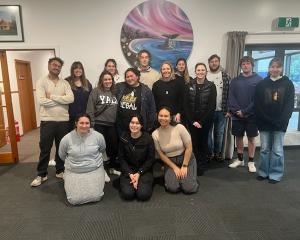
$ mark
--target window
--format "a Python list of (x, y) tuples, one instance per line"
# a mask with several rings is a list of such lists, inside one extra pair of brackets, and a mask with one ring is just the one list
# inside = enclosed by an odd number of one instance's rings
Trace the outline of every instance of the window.
[(275, 57), (279, 57), (282, 60), (284, 68), (283, 70), (283, 74), (289, 77), (290, 80), (294, 83), (295, 89), (295, 94), (294, 111), (290, 120), (288, 128), (288, 131), (293, 131), (297, 130), (300, 131), (300, 117), (299, 113), (300, 109), (300, 44), (275, 44), (270, 45), (266, 44), (262, 44), (260, 45), (246, 45), (244, 55), (247, 55), (253, 57), (255, 64), (254, 71), (263, 77), (266, 77), (268, 72), (268, 66), (271, 59)]

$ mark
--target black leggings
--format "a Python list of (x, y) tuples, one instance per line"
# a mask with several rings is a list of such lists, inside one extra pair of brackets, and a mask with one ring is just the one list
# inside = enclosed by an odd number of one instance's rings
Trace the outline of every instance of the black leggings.
[(94, 128), (95, 130), (103, 135), (106, 143), (106, 152), (110, 160), (110, 167), (117, 167), (118, 164), (116, 158), (117, 158), (118, 150), (118, 139), (117, 135), (116, 128), (115, 126), (107, 126), (103, 125), (95, 124)]

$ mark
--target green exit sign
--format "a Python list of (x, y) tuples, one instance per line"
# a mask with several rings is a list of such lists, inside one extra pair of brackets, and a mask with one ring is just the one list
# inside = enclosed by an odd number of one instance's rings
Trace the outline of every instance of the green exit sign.
[(292, 28), (299, 27), (299, 18), (293, 17), (279, 17), (278, 19), (278, 23), (277, 27), (280, 28)]

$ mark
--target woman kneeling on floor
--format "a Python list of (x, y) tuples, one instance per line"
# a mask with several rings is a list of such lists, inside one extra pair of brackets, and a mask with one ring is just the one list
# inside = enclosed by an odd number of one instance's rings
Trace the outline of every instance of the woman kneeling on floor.
[(131, 115), (129, 126), (129, 132), (125, 133), (120, 139), (119, 146), (119, 159), (121, 168), (120, 185), (120, 194), (123, 199), (128, 200), (132, 200), (135, 198), (142, 201), (145, 201), (150, 199), (152, 195), (153, 185), (153, 178), (152, 167), (155, 160), (155, 152), (153, 140), (151, 136), (146, 132), (142, 131), (143, 123), (142, 117), (138, 114)]
[(77, 116), (75, 120), (75, 129), (62, 138), (60, 143), (59, 152), (60, 158), (65, 162), (64, 185), (68, 202), (73, 205), (82, 204), (90, 202), (95, 202), (100, 200), (104, 194), (103, 190), (105, 182), (105, 173), (103, 165), (103, 153), (106, 147), (103, 135), (90, 128), (91, 120), (89, 114), (83, 113)]
[(191, 136), (183, 125), (173, 123), (171, 117), (171, 112), (168, 108), (164, 107), (158, 111), (158, 120), (160, 127), (153, 132), (152, 136), (154, 140), (156, 150), (158, 153), (160, 158), (165, 164), (165, 172), (164, 176), (165, 182), (165, 186), (167, 191), (175, 193), (181, 190), (185, 193), (194, 193), (198, 191), (197, 172), (197, 165), (195, 157), (192, 151), (192, 147)]

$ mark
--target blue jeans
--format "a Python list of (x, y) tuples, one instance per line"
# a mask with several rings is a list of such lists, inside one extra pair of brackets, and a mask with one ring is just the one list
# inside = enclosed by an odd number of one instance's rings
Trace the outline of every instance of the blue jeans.
[(212, 127), (210, 129), (208, 139), (208, 152), (211, 156), (214, 152), (214, 154), (218, 154), (222, 152), (223, 138), (226, 120), (223, 112), (221, 111), (215, 111), (214, 114)]
[(259, 175), (263, 177), (278, 181), (280, 181), (283, 175), (284, 169), (284, 162), (283, 143), (285, 132), (275, 131), (261, 131), (260, 134), (261, 147), (260, 154), (260, 162), (258, 172)]

